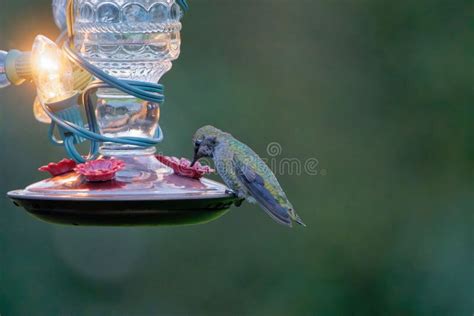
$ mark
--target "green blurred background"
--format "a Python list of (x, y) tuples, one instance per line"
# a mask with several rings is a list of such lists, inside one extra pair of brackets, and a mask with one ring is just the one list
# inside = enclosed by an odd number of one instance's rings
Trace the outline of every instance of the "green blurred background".
[[(175, 228), (83, 228), (54, 226), (36, 220), (2, 196), (0, 200), (0, 315), (23, 315), (472, 315), (474, 311), (474, 140), (474, 88), (474, 5), (473, 1), (299, 0), (191, 0), (192, 11), (184, 19), (182, 56), (162, 81), (167, 87), (167, 103), (163, 106), (161, 123), (167, 137), (159, 149), (169, 154), (191, 156), (190, 136), (200, 126), (211, 123), (234, 134), (268, 159), (267, 144), (277, 141), (283, 148), (282, 158), (319, 159), (319, 175), (280, 175), (281, 183), (308, 227), (290, 230), (277, 225), (255, 206), (247, 205), (208, 225)], [(35, 171), (39, 165), (65, 157), (62, 150), (49, 145), (46, 126), (36, 122), (30, 110), (34, 94), (32, 85), (0, 91), (1, 193), (20, 188), (45, 176)], [(56, 37), (48, 0), (2, 0), (0, 11), (0, 48), (28, 49), (36, 33)]]

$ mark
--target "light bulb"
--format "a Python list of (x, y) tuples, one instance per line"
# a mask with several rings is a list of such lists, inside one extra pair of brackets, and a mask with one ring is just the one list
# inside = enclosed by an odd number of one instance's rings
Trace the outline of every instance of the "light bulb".
[[(72, 123), (80, 127), (84, 126), (78, 103), (78, 92), (74, 90), (74, 76), (73, 67), (61, 49), (51, 40), (39, 34), (35, 39), (31, 55), (31, 60), (32, 76), (37, 88), (37, 93), (40, 104), (36, 103), (36, 108), (42, 104), (59, 119)], [(76, 135), (72, 135), (70, 131), (59, 126), (59, 131), (63, 140), (72, 136), (75, 143), (79, 143), (85, 140)], [(35, 115), (43, 121), (46, 120), (44, 117), (45, 112), (40, 115)]]
[(36, 85), (38, 97), (42, 103), (46, 104), (59, 102), (69, 98), (74, 94), (74, 82), (72, 65), (59, 47), (51, 40), (39, 34), (35, 40), (33, 46), (31, 58), (33, 79)]
[(44, 110), (41, 103), (55, 103), (69, 98), (75, 95), (77, 91), (83, 91), (88, 85), (92, 79), (91, 75), (78, 66), (72, 65), (59, 47), (52, 41), (45, 37), (40, 35), (35, 40), (32, 53), (13, 50), (7, 52), (0, 50), (0, 89), (7, 87), (12, 84), (19, 85), (28, 80), (33, 79), (37, 87), (38, 96), (35, 100), (33, 106), (34, 117), (40, 122), (50, 124), (51, 120)]
[[(81, 68), (77, 66), (73, 66), (73, 91), (83, 91), (88, 85), (92, 81), (92, 76)], [(33, 104), (33, 112), (36, 120), (42, 123), (49, 124), (51, 123), (51, 118), (46, 114), (38, 97), (36, 97)]]

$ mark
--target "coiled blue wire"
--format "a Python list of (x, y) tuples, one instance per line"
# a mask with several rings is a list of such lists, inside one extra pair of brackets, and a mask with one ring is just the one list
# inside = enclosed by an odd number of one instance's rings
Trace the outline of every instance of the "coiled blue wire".
[(107, 73), (90, 63), (77, 53), (75, 51), (70, 45), (69, 41), (66, 41), (63, 48), (70, 60), (94, 76), (99, 80), (105, 83), (110, 87), (115, 88), (123, 92), (143, 100), (155, 103), (160, 103), (164, 102), (164, 86), (160, 84), (118, 79), (107, 74)]
[(185, 12), (189, 9), (189, 5), (188, 5), (186, 0), (177, 0), (177, 2), (183, 10)]

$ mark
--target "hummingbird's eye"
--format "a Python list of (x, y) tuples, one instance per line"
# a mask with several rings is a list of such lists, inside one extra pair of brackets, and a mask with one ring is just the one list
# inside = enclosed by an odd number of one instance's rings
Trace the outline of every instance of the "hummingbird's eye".
[(202, 140), (196, 140), (195, 145), (195, 147), (199, 147), (202, 143)]

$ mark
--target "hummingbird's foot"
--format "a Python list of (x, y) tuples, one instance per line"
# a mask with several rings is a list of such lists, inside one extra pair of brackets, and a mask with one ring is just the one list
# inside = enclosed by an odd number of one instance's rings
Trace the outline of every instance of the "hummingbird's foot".
[(245, 200), (245, 198), (241, 198), (237, 193), (229, 189), (226, 189), (225, 192), (225, 194), (232, 195), (236, 197), (237, 199), (234, 203), (234, 204), (236, 207), (240, 207)]

